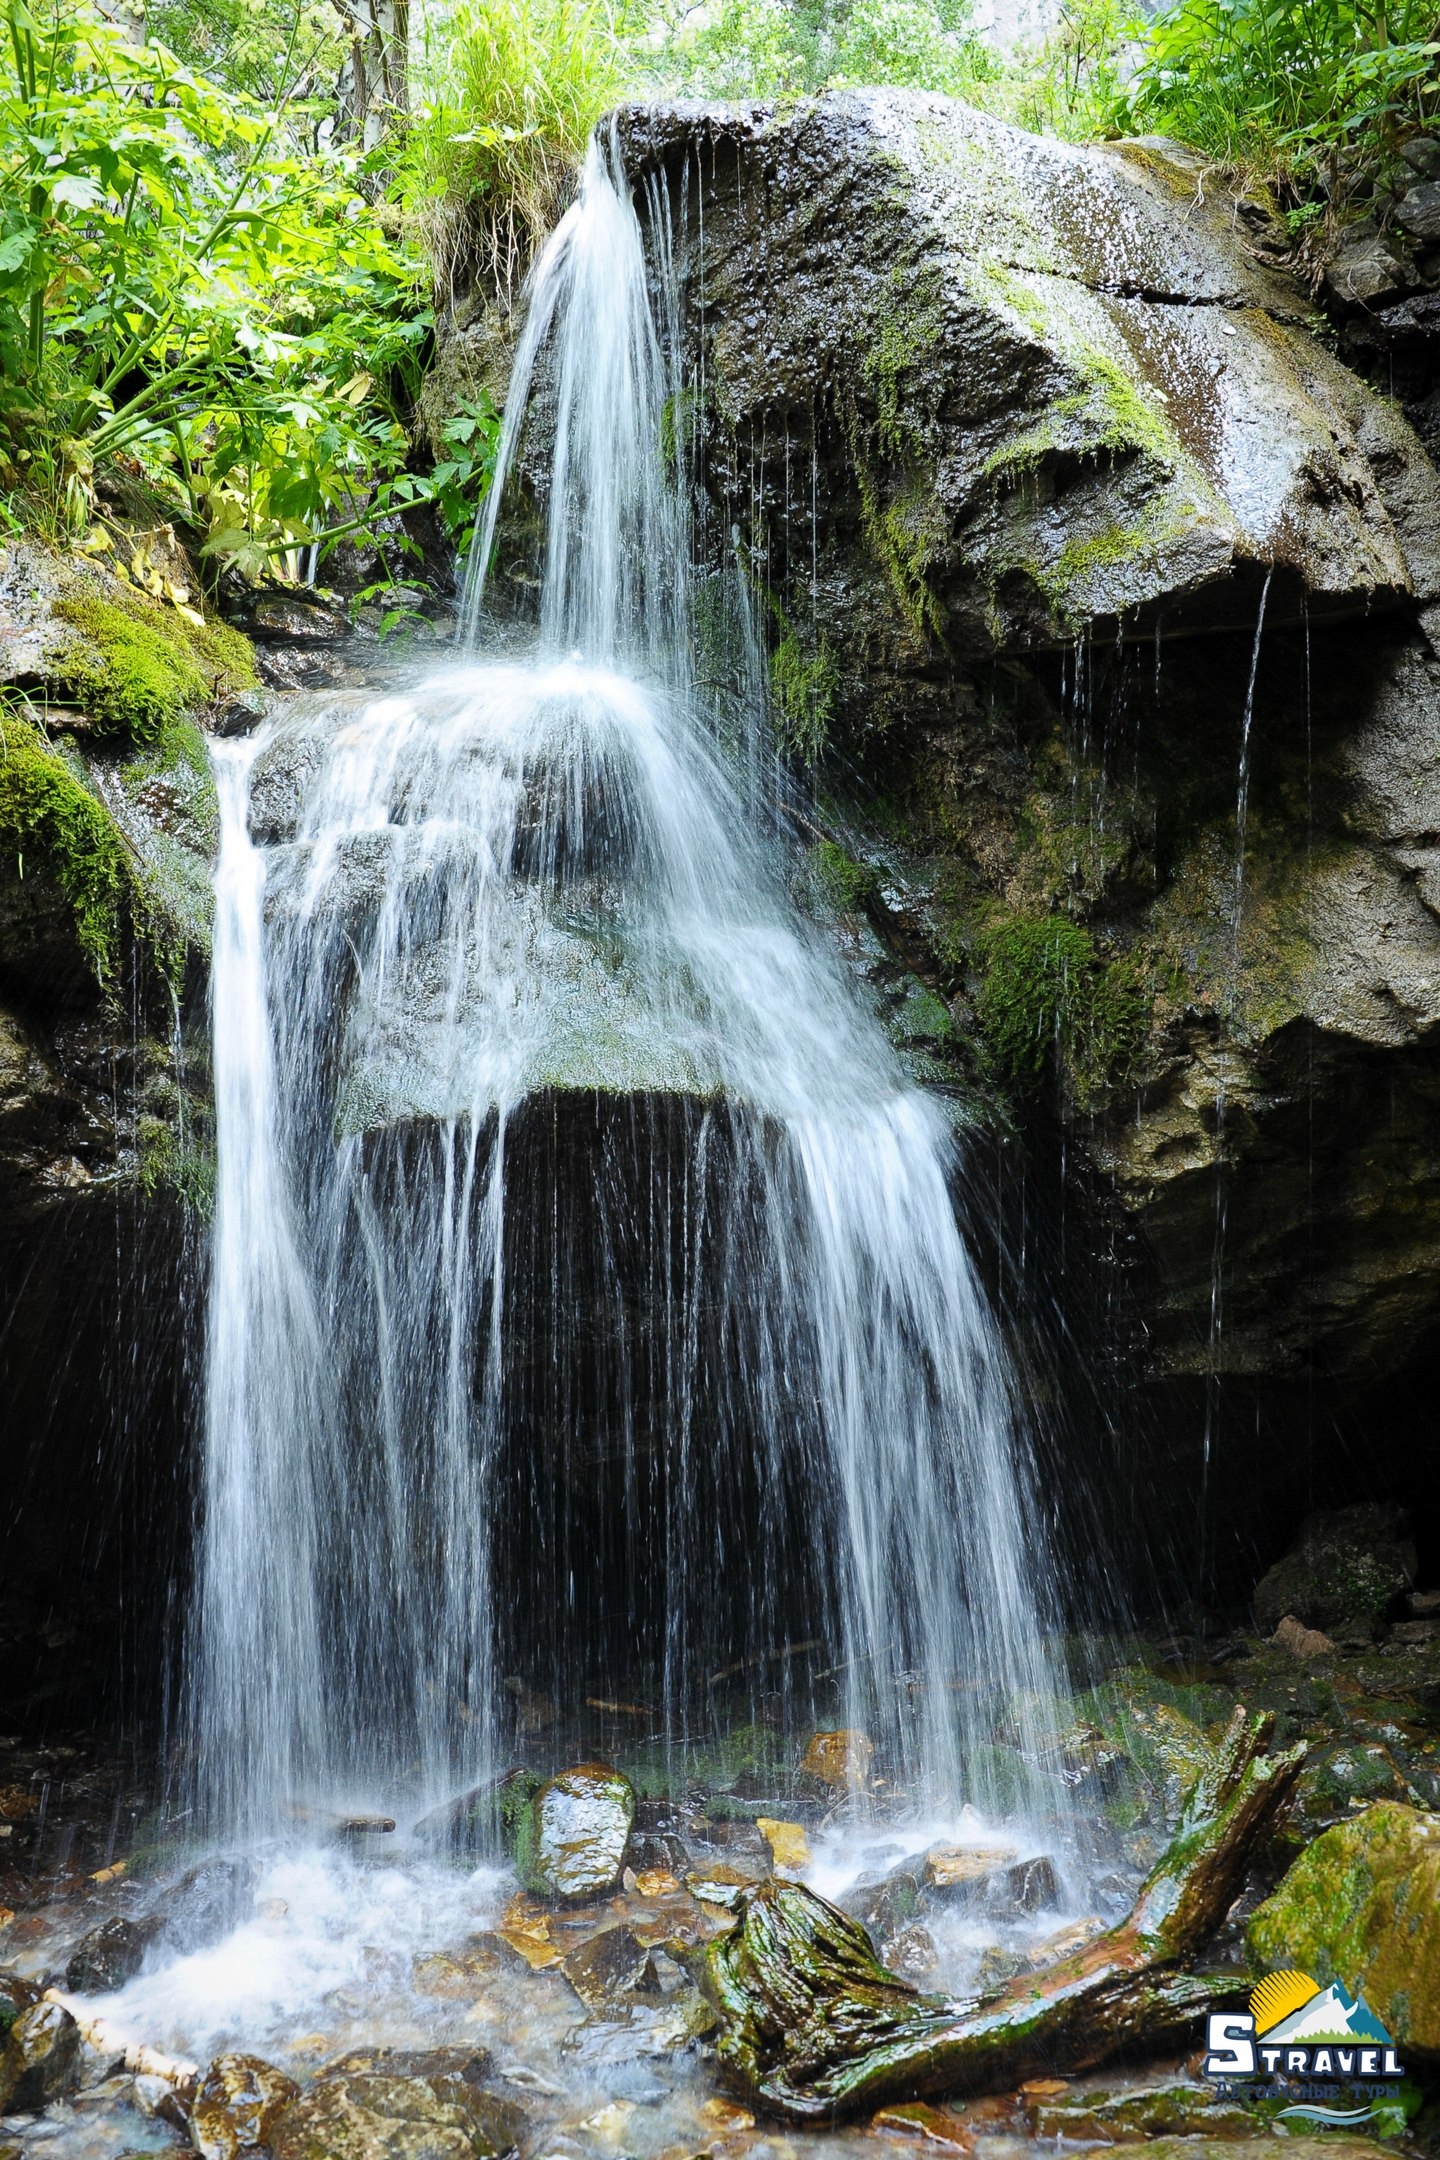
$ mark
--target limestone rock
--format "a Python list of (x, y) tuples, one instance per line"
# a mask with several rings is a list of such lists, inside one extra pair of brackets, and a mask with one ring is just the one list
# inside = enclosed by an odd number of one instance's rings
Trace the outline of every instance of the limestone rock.
[(1325, 1832), (1301, 1854), (1272, 1896), (1251, 1916), (1246, 1933), (1247, 1953), (1256, 1972), (1295, 1967), (1324, 1987), (1336, 1981), (1364, 1997), (1404, 2050), (1432, 2057), (1440, 2056), (1440, 1816), (1393, 1803), (1381, 1803)]
[(262, 2058), (242, 2053), (227, 2053), (213, 2058), (197, 2089), (191, 2116), (195, 2144), (203, 2160), (238, 2160), (270, 2144), (270, 2134), (281, 2114), (301, 2092), (297, 2082)]
[(1337, 1646), (1331, 1638), (1318, 1630), (1307, 1628), (1292, 1615), (1287, 1613), (1280, 1621), (1272, 1638), (1275, 1644), (1297, 1658), (1306, 1659), (1333, 1655)]
[(273, 2160), (504, 2160), (518, 2150), (523, 2121), (517, 2108), (484, 2089), (485, 2058), (443, 2052), (433, 2055), (378, 2052), (345, 2059), (325, 2072), (279, 2117), (269, 2136)]
[(22, 2012), (12, 2025), (0, 2061), (0, 2113), (38, 2112), (78, 2087), (81, 2073), (81, 2034), (76, 2020), (60, 2004), (42, 2000)]
[(629, 1780), (606, 1764), (589, 1762), (559, 1773), (538, 1789), (525, 1814), (515, 1856), (523, 1884), (532, 1891), (567, 1901), (581, 1901), (601, 1896), (613, 1889), (619, 1877), (634, 1815), (634, 1795)]
[[(1253, 1604), (1259, 1627), (1271, 1633), (1290, 1615), (1304, 1630), (1321, 1630), (1332, 1635), (1356, 1628), (1373, 1635), (1413, 1583), (1417, 1554), (1399, 1509), (1376, 1505), (1363, 1505), (1310, 1516), (1302, 1527), (1296, 1546), (1271, 1568), (1256, 1587)], [(1317, 1654), (1309, 1647), (1297, 1649), (1299, 1655)]]

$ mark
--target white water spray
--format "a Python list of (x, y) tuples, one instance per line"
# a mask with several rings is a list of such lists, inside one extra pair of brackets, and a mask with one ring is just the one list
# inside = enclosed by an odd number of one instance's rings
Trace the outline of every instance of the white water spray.
[(218, 750), (224, 824), (214, 974), (219, 1166), (194, 1701), (196, 1763), (211, 1820), (260, 1831), (298, 1800), (440, 1796), (495, 1763), (499, 1675), (511, 1661), (570, 1700), (598, 1673), (648, 1669), (676, 1746), (704, 1663), (721, 1645), (742, 1662), (805, 1630), (826, 1640), (848, 1691), (847, 1712), (915, 1796), (995, 1804), (982, 1764), (997, 1727), (1033, 1748), (1053, 1711), (1042, 1523), (1004, 1352), (955, 1218), (953, 1140), (936, 1104), (908, 1083), (825, 943), (788, 901), (780, 855), (755, 825), (689, 689), (687, 518), (662, 449), (681, 383), (649, 307), (642, 236), (623, 181), (600, 146), (536, 273), (468, 610), (478, 638), (502, 495), (521, 450), (532, 384), (544, 369), (554, 438), (544, 483), (549, 542), (534, 657), (473, 663), (381, 699), (302, 699), (253, 746)]

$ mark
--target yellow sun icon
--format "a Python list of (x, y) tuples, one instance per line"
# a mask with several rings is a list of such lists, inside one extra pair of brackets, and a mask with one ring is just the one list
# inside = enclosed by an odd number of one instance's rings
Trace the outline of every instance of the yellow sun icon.
[(1270, 1973), (1257, 1984), (1250, 1995), (1250, 2008), (1255, 2019), (1257, 2035), (1262, 2035), (1320, 1993), (1317, 1983), (1305, 1974), (1292, 1970)]

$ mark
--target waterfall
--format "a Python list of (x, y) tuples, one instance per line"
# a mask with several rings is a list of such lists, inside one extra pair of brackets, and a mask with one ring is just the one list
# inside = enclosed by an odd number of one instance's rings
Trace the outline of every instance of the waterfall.
[[(498, 1720), (507, 1665), (566, 1699), (643, 1667), (674, 1750), (717, 1648), (742, 1665), (800, 1633), (822, 1639), (850, 1721), (915, 1800), (994, 1800), (983, 1765), (998, 1725), (1031, 1748), (1054, 1720), (1044, 1519), (1005, 1352), (956, 1218), (957, 1144), (936, 1102), (910, 1083), (824, 936), (790, 901), (783, 850), (752, 810), (690, 686), (688, 515), (665, 453), (683, 386), (675, 337), (652, 312), (643, 235), (612, 152), (599, 142), (534, 278), (492, 492), (475, 548), (469, 662), (389, 694), (300, 697), (247, 744), (216, 746), (223, 823), (214, 961), (218, 1155), (199, 1589), (192, 1655), (195, 1758), (210, 1819), (258, 1831), (296, 1802), (446, 1793), (504, 1765)], [(550, 442), (540, 633), (523, 656), (486, 631), (484, 587), (504, 491), (542, 403)]]

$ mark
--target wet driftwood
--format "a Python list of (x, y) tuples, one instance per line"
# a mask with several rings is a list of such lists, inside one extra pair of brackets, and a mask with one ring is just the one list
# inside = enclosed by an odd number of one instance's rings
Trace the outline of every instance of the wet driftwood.
[(832, 2119), (898, 2099), (1007, 2090), (1033, 2075), (1087, 2070), (1124, 2049), (1165, 2044), (1189, 2032), (1207, 2006), (1235, 1992), (1236, 1980), (1197, 1977), (1183, 1969), (1216, 1930), (1242, 1886), (1250, 1856), (1292, 1794), (1306, 1750), (1266, 1756), (1273, 1721), (1236, 1710), (1213, 1767), (1194, 1788), (1175, 1839), (1144, 1885), (1128, 1919), (1075, 1954), (980, 1998), (955, 2002), (922, 1995), (883, 1968), (860, 1925), (797, 1883), (766, 1881), (743, 1899), (741, 1926), (708, 1952), (703, 1984), (723, 2026), (717, 2044), (722, 2060), (754, 2100), (792, 2119)]

